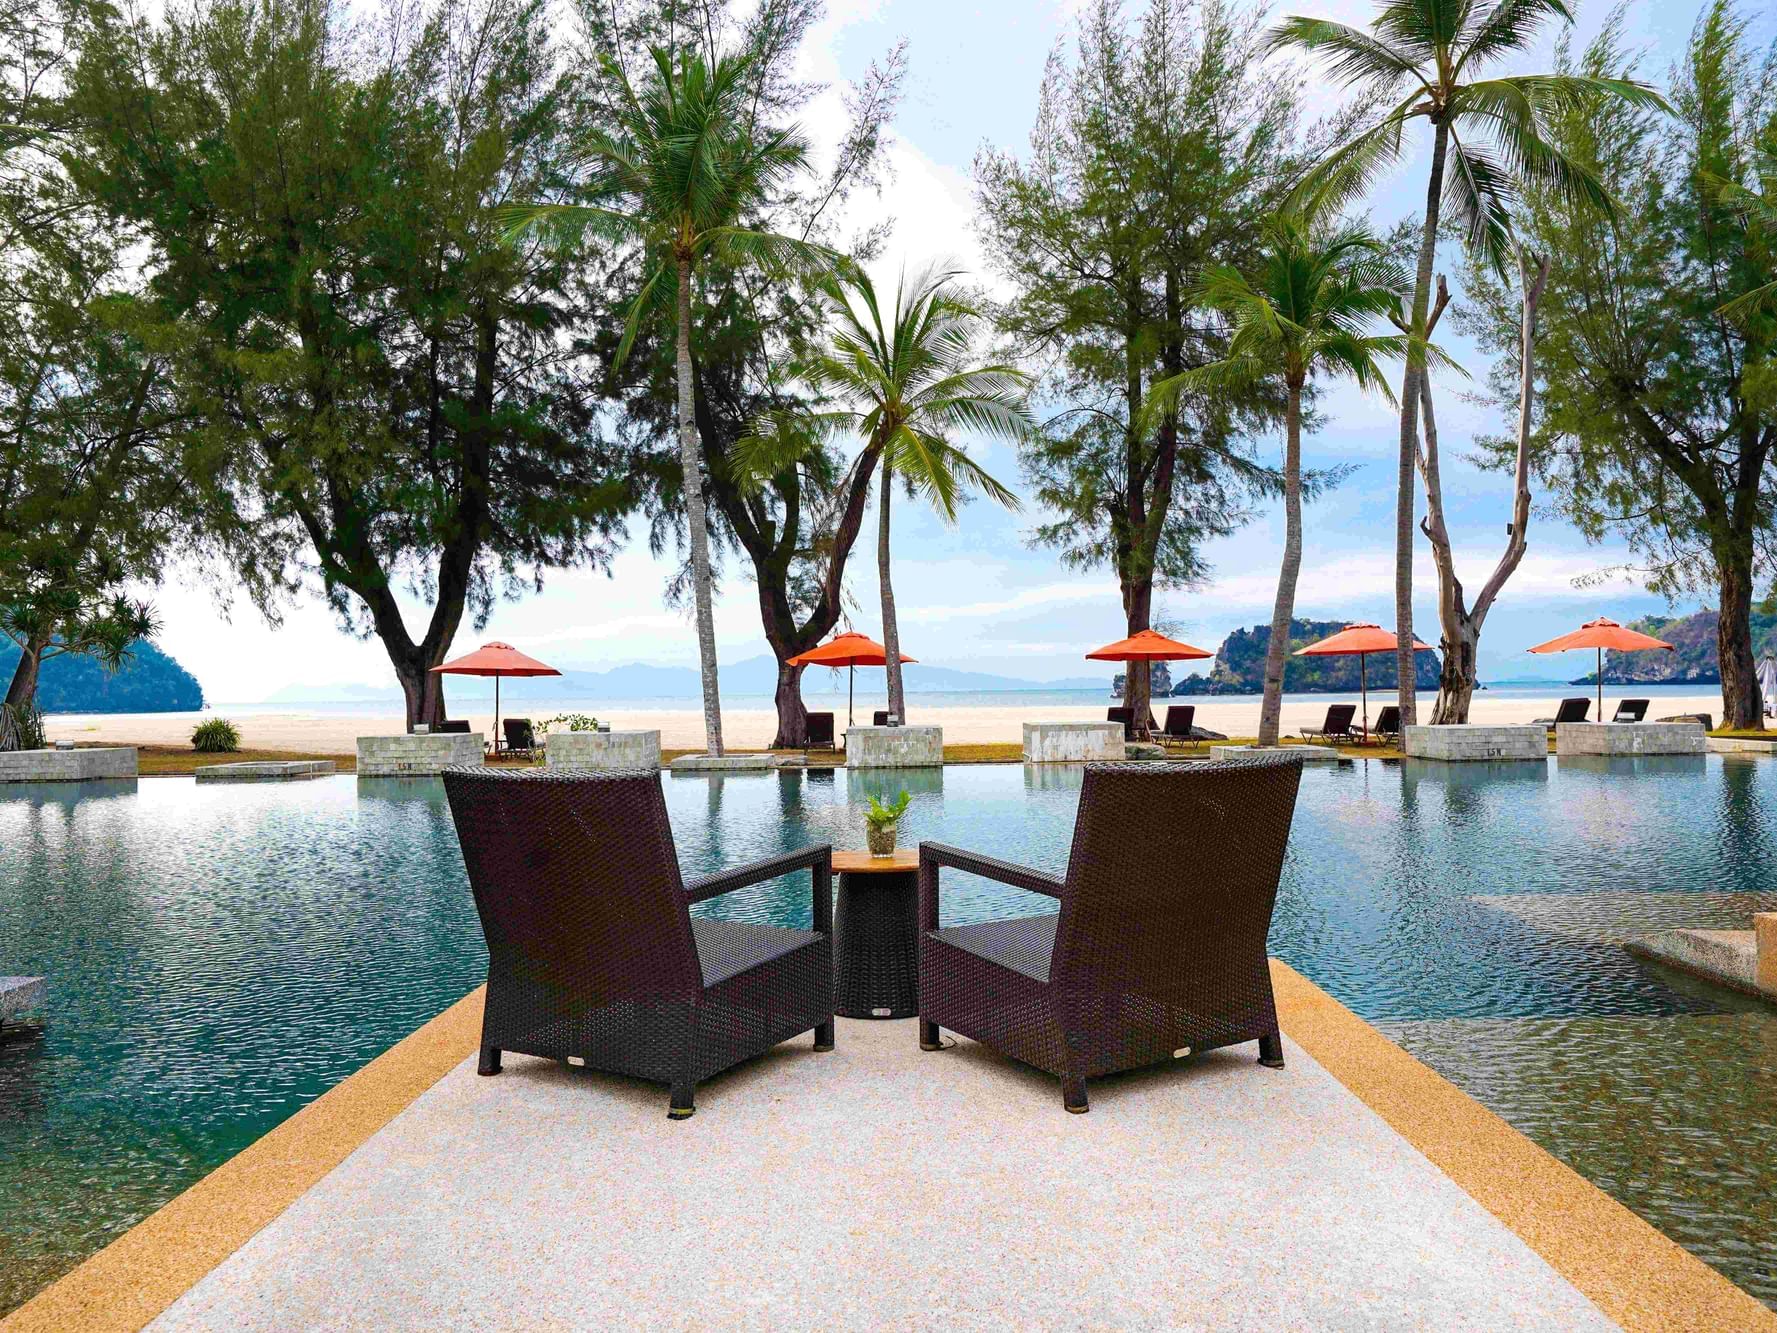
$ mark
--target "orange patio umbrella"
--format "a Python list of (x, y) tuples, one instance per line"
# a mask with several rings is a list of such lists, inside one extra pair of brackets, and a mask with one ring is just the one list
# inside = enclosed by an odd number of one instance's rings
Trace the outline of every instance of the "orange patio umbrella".
[[(1345, 629), (1325, 639), (1296, 651), (1296, 656), (1357, 655), (1360, 661), (1360, 694), (1362, 702), (1362, 733), (1367, 742), (1367, 656), (1379, 652), (1396, 652), (1398, 643), (1397, 633), (1384, 630), (1374, 623), (1360, 622), (1347, 625)], [(1414, 651), (1433, 651), (1432, 646), (1414, 639)]]
[[(1087, 659), (1127, 663), (1203, 659), (1212, 658), (1214, 654), (1183, 642), (1166, 637), (1151, 629), (1145, 629), (1133, 635), (1085, 654)], [(1132, 719), (1132, 724), (1140, 730), (1145, 730), (1146, 720)], [(1128, 676), (1126, 672), (1124, 698), (1129, 698)]]
[(495, 681), (494, 748), (497, 757), (501, 742), (499, 718), (500, 678), (507, 676), (523, 677), (560, 676), (561, 672), (520, 652), (507, 643), (493, 641), (464, 656), (431, 669), (435, 673), (493, 677)]
[[(837, 635), (825, 644), (788, 659), (789, 664), (803, 666), (822, 665), (836, 668), (842, 666), (848, 667), (848, 726), (852, 725), (856, 666), (887, 666), (887, 649), (861, 633), (848, 631)], [(915, 659), (903, 653), (898, 658), (903, 663), (916, 663)]]
[(1584, 624), (1580, 629), (1528, 649), (1532, 653), (1547, 653), (1587, 648), (1595, 648), (1597, 655), (1596, 679), (1599, 717), (1603, 721), (1602, 690), (1602, 652), (1607, 648), (1619, 651), (1634, 651), (1654, 649), (1674, 650), (1674, 645), (1654, 637), (1624, 627), (1611, 619), (1600, 617)]

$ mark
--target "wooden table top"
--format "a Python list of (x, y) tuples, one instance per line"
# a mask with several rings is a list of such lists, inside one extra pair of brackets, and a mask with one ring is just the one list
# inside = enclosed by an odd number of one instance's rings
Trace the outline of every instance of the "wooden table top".
[(832, 869), (834, 873), (858, 874), (908, 872), (917, 871), (919, 858), (917, 848), (899, 848), (889, 857), (875, 857), (865, 850), (834, 850), (832, 854)]

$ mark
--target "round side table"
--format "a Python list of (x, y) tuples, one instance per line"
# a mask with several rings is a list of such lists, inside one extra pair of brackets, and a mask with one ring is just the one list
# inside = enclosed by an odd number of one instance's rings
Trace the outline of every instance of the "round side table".
[(893, 1019), (915, 1017), (918, 1013), (917, 850), (898, 850), (890, 857), (875, 857), (864, 851), (834, 851), (831, 866), (838, 878), (834, 923), (835, 1011), (844, 1017)]

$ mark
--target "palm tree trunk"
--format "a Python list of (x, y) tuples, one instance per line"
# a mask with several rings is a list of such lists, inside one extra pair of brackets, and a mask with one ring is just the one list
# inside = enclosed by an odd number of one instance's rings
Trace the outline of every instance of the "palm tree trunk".
[(40, 675), (42, 657), (50, 642), (50, 636), (46, 633), (32, 636), (20, 646), (21, 654), (4, 698), (6, 704), (15, 708), (27, 707), (34, 702)]
[(677, 411), (698, 640), (707, 751), (711, 756), (723, 755), (717, 655), (713, 617), (712, 577), (707, 522), (701, 473), (701, 449), (694, 417), (693, 376), (689, 329), (691, 317), (691, 264), (682, 258), (678, 264), (676, 368), (677, 372)]
[[(1420, 381), (1425, 373), (1423, 350), (1410, 347), (1403, 376), (1397, 481), (1396, 566), (1396, 612), (1398, 697), (1401, 726), (1416, 723), (1415, 659), (1412, 623), (1414, 536), (1417, 487), (1415, 477), (1418, 450)], [(1409, 330), (1411, 338), (1423, 338), (1429, 313), (1438, 224), (1448, 144), (1448, 126), (1441, 119), (1435, 126), (1433, 154)]]
[(1289, 648), (1294, 596), (1301, 566), (1302, 540), (1300, 461), (1300, 427), (1301, 383), (1293, 378), (1289, 384), (1286, 412), (1286, 444), (1284, 465), (1286, 534), (1267, 652), (1258, 745), (1271, 747), (1279, 743), (1281, 703), (1285, 667)]
[(897, 621), (891, 578), (890, 537), (890, 519), (892, 484), (892, 468), (885, 455), (881, 470), (881, 489), (879, 497), (879, 523), (878, 546), (881, 609), (886, 660), (888, 707), (889, 714), (900, 723), (905, 721), (904, 696)]

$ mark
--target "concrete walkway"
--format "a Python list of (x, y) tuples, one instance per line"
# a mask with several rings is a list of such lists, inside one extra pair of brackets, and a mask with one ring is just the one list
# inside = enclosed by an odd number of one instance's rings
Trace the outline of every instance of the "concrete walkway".
[(664, 1090), (511, 1055), (500, 1078), (477, 1078), (470, 1059), (429, 1089), (161, 1315), (160, 1329), (567, 1327), (1078, 1327), (1611, 1328), (1578, 1291), (1286, 1037), (1287, 1070), (1259, 1068), (1250, 1048), (1212, 1054), (1191, 1065), (1093, 1082), (1091, 1115), (1065, 1115), (1056, 1082), (965, 1042), (940, 1054), (917, 1051), (914, 1022), (839, 1022), (837, 1051), (816, 1055), (805, 1039), (700, 1088), (695, 1118), (669, 1123)]

